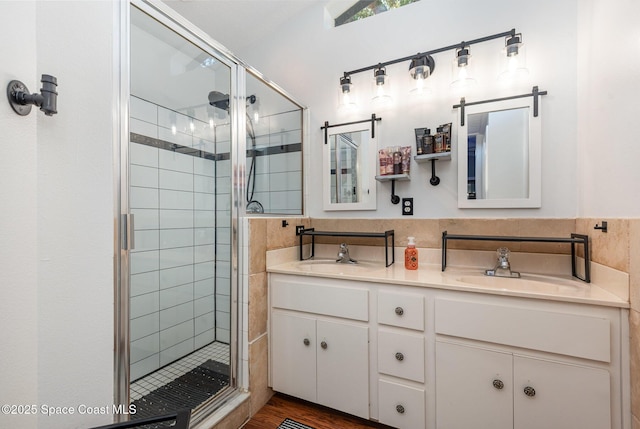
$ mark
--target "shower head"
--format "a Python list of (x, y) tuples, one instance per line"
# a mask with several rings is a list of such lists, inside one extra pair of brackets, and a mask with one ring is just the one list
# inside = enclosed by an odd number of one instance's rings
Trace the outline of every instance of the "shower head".
[(213, 106), (222, 110), (229, 111), (229, 95), (216, 91), (211, 91), (208, 95), (209, 104)]

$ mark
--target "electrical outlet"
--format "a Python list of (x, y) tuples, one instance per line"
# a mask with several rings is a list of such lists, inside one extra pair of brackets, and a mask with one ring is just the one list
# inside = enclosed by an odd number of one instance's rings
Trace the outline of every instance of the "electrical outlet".
[(402, 198), (402, 215), (413, 215), (413, 198)]
[(299, 236), (304, 229), (305, 229), (304, 225), (297, 225), (296, 228), (296, 236)]

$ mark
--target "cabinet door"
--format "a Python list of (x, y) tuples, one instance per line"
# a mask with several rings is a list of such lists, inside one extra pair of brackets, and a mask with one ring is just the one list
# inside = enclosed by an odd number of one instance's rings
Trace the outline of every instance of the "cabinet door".
[(272, 311), (271, 318), (271, 340), (272, 386), (274, 390), (313, 402), (316, 401), (316, 325), (315, 319), (285, 314), (277, 311)]
[(364, 418), (369, 418), (369, 375), (368, 328), (363, 326), (357, 326), (347, 323), (317, 321), (317, 397), (320, 404)]
[(611, 429), (610, 375), (607, 370), (572, 365), (520, 356), (514, 356), (514, 429), (564, 428), (595, 429)]
[[(438, 429), (457, 429), (480, 428), (505, 429), (513, 428), (512, 375), (512, 354), (436, 341), (436, 417)], [(537, 429), (545, 427), (540, 425)], [(556, 426), (546, 426), (551, 428)]]

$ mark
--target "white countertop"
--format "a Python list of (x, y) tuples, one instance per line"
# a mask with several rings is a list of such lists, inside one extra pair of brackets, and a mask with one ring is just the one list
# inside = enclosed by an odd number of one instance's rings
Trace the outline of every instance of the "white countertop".
[(443, 272), (440, 265), (430, 264), (421, 264), (418, 270), (413, 271), (405, 269), (402, 262), (385, 267), (383, 262), (362, 261), (355, 265), (337, 263), (333, 260), (318, 259), (303, 261), (293, 261), (271, 266), (266, 270), (270, 273), (276, 273), (318, 277), (344, 279), (398, 285), (432, 288), (479, 293), (598, 305), (623, 308), (629, 308), (629, 302), (613, 294), (600, 285), (581, 281), (571, 277), (538, 275), (522, 273), (522, 278), (502, 278), (485, 276), (483, 270), (478, 268), (463, 268), (449, 267)]

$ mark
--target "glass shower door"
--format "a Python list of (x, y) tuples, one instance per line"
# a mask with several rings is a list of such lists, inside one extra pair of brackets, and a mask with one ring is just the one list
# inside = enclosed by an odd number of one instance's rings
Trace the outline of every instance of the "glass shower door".
[(137, 410), (135, 418), (158, 415), (184, 408), (194, 409), (231, 385), (230, 357), (232, 344), (231, 325), (231, 220), (231, 132), (229, 111), (231, 87), (231, 66), (133, 6), (131, 10), (129, 179), (128, 187), (129, 211), (133, 216), (134, 244), (129, 254), (130, 397)]

